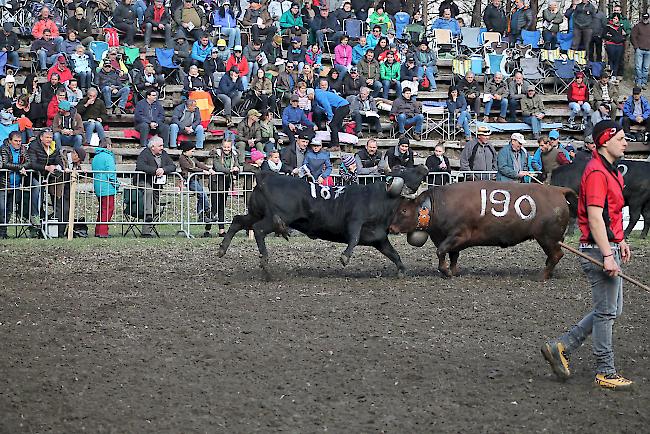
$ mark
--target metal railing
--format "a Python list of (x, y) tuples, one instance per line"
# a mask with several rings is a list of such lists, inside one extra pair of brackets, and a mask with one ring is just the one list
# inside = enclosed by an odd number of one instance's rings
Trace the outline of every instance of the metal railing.
[[(220, 173), (193, 173), (185, 179), (177, 172), (160, 178), (135, 171), (102, 172), (94, 171), (54, 172), (43, 179), (37, 171), (27, 171), (21, 173), (0, 169), (0, 235), (6, 234), (9, 228), (15, 228), (15, 237), (41, 235), (46, 238), (62, 237), (70, 228), (77, 236), (88, 236), (88, 225), (94, 225), (96, 235), (108, 234), (108, 226), (120, 226), (122, 235), (158, 234), (156, 227), (165, 225), (176, 229), (176, 234), (192, 237), (197, 230), (208, 231), (215, 225), (220, 229), (231, 223), (234, 216), (247, 213), (247, 201), (255, 186), (255, 173), (246, 172), (235, 175)], [(476, 180), (494, 180), (496, 171), (453, 171), (449, 172), (430, 172), (425, 179), (426, 187)], [(359, 175), (358, 182), (362, 185), (386, 181), (385, 175)], [(344, 185), (342, 178), (334, 174), (334, 185)]]

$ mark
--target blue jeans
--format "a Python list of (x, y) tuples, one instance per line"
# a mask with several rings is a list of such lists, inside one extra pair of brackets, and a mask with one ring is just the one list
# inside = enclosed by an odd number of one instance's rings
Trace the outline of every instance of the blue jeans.
[(83, 142), (82, 135), (79, 134), (70, 136), (61, 134), (60, 132), (54, 132), (54, 140), (56, 143), (57, 147), (66, 146), (71, 146), (75, 149), (80, 148)]
[[(241, 45), (241, 30), (238, 28), (221, 28), (221, 34), (228, 37), (228, 43), (227, 47), (231, 50), (237, 45)], [(250, 67), (250, 62), (249, 65)]]
[(373, 86), (368, 86), (372, 89), (371, 96), (374, 98), (378, 97), (382, 91), (383, 89), (383, 85), (381, 81), (377, 80), (375, 80), (372, 85)]
[(417, 114), (414, 116), (408, 116), (404, 114), (398, 114), (396, 118), (398, 125), (400, 134), (405, 134), (405, 127), (409, 125), (415, 124), (415, 133), (420, 134), (422, 133), (422, 127), (424, 118), (422, 114)]
[(425, 71), (423, 67), (418, 67), (418, 71), (417, 76), (421, 81), (425, 74), (430, 84), (430, 89), (428, 90), (436, 90), (437, 88), (434, 75), (433, 72), (432, 67), (428, 67)]
[(517, 110), (520, 109), (521, 100), (519, 99), (511, 98), (509, 99), (508, 100), (508, 116), (507, 120), (510, 122), (515, 122), (516, 118)]
[(134, 5), (138, 20), (138, 27), (142, 27), (144, 23), (144, 15), (147, 7), (145, 2), (142, 0), (135, 0)]
[[(204, 129), (202, 125), (198, 125), (193, 133), (196, 135), (196, 149), (203, 149), (205, 137)], [(177, 148), (177, 139), (180, 129), (177, 124), (170, 124), (170, 148)], [(188, 135), (184, 130), (181, 134)]]
[(95, 122), (85, 121), (84, 124), (86, 140), (86, 144), (90, 144), (91, 139), (93, 132), (97, 133), (100, 140), (104, 140), (106, 137), (105, 132), (103, 126), (100, 122), (94, 121)]
[(608, 63), (611, 69), (613, 76), (621, 75), (622, 68), (621, 67), (624, 61), (624, 45), (609, 44), (605, 44), (605, 48), (608, 58)]
[(638, 86), (642, 86), (647, 85), (648, 81), (648, 77), (650, 68), (650, 50), (643, 50), (637, 48), (635, 51), (635, 82)]
[(543, 37), (544, 43), (543, 48), (547, 50), (555, 50), (558, 44), (557, 39), (557, 33), (554, 33), (548, 30), (543, 30)]
[(570, 123), (574, 121), (575, 117), (582, 111), (582, 116), (585, 121), (590, 115), (592, 111), (589, 103), (585, 102), (581, 105), (576, 102), (570, 102), (569, 105), (570, 112), (569, 121)]
[(203, 213), (205, 216), (210, 210), (210, 204), (208, 196), (204, 189), (202, 182), (202, 176), (195, 177), (197, 176), (191, 178), (188, 184), (189, 191), (197, 192), (197, 205), (196, 210), (199, 215)]
[(78, 77), (79, 87), (83, 89), (88, 89), (92, 84), (92, 72), (90, 71), (84, 71), (80, 72), (75, 73)]
[[(508, 99), (504, 97), (499, 101), (500, 105), (500, 111), (499, 115), (501, 118), (505, 118), (506, 116), (508, 105)], [(493, 99), (485, 103), (485, 116), (489, 116), (492, 108), (492, 106), (495, 101)]]
[[(390, 80), (382, 80), (383, 88), (383, 97), (384, 99), (388, 99), (389, 91), (390, 87), (393, 85)], [(394, 85), (395, 86), (396, 94), (396, 98), (400, 97), (402, 93), (401, 83), (397, 80)]]
[(17, 51), (8, 51), (7, 54), (7, 66), (11, 66), (14, 69), (19, 69), (20, 67), (20, 62), (19, 55)]
[(540, 133), (541, 133), (541, 120), (534, 116), (524, 116), (523, 120), (527, 124), (531, 126), (533, 134), (535, 138), (538, 138)]
[[(614, 362), (614, 355), (612, 343), (612, 329), (614, 320), (622, 314), (623, 304), (622, 277), (610, 277), (599, 267), (584, 259), (580, 259), (581, 265), (589, 281), (592, 292), (593, 311), (589, 313), (576, 325), (559, 339), (564, 345), (568, 354), (579, 348), (588, 336), (592, 334), (593, 353), (596, 359), (596, 373), (611, 374), (616, 373)], [(598, 248), (582, 249), (582, 252), (602, 262), (604, 257)], [(616, 261), (620, 266), (620, 252), (617, 248), (612, 250)]]
[(345, 76), (348, 72), (348, 70), (345, 66), (338, 64), (334, 64), (334, 68), (339, 72), (339, 77), (337, 81), (337, 82), (341, 82)]
[[(130, 89), (128, 86), (124, 86), (118, 90), (118, 92), (114, 95), (119, 98), (118, 107), (124, 109), (126, 105), (130, 91)], [(104, 86), (101, 90), (104, 97), (105, 103), (108, 109), (112, 104), (112, 90), (110, 86)]]
[(48, 66), (49, 65), (53, 65), (56, 61), (59, 55), (58, 51), (56, 54), (55, 54), (48, 56), (45, 50), (42, 49), (37, 51), (37, 55), (39, 63), (39, 66), (41, 70), (46, 70)]
[(469, 124), (471, 117), (468, 111), (464, 110), (464, 111), (460, 112), (456, 120), (457, 124), (458, 124), (462, 127), (465, 137), (469, 137), (471, 136), (471, 132)]

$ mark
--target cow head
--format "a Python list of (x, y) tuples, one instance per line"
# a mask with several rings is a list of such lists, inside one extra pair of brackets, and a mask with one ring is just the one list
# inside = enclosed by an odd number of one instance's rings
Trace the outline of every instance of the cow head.
[(431, 190), (427, 190), (414, 199), (402, 199), (398, 208), (389, 227), (389, 231), (394, 234), (401, 233), (408, 233), (407, 241), (412, 245), (420, 247), (426, 243), (428, 236), (427, 230), (433, 214), (433, 203)]
[(394, 197), (402, 196), (407, 197), (411, 196), (413, 198), (415, 194), (426, 177), (428, 173), (428, 169), (424, 166), (420, 165), (412, 168), (395, 167), (392, 172), (392, 178), (388, 183), (386, 188), (389, 196)]

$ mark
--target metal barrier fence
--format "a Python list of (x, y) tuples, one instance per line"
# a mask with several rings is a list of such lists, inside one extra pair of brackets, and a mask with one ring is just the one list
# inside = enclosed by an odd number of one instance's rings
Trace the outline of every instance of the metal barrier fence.
[[(193, 173), (185, 180), (177, 173), (158, 178), (134, 171), (104, 172), (83, 171), (73, 172), (57, 172), (50, 174), (43, 180), (38, 172), (28, 170), (22, 174), (0, 169), (0, 236), (6, 233), (8, 228), (15, 227), (16, 236), (34, 236), (39, 233), (46, 238), (62, 237), (67, 229), (71, 207), (74, 211), (72, 228), (77, 236), (88, 236), (88, 225), (95, 225), (95, 235), (108, 235), (108, 226), (121, 226), (122, 235), (159, 235), (155, 226), (162, 225), (177, 227), (176, 233), (190, 238), (199, 226), (202, 232), (210, 231), (215, 225), (220, 229), (229, 224), (235, 215), (246, 214), (248, 198), (255, 185), (255, 174), (248, 172), (235, 175), (223, 174)], [(452, 183), (496, 178), (496, 171), (453, 171), (449, 172), (430, 172), (425, 181), (427, 188)], [(359, 175), (359, 184), (364, 185), (387, 180), (385, 175)], [(343, 181), (339, 175), (333, 175), (334, 185), (343, 185)]]
[(29, 236), (33, 237), (37, 236), (40, 230), (40, 191), (41, 177), (38, 172), (31, 170), (25, 170), (18, 172), (2, 169), (0, 173), (0, 237), (5, 238), (8, 234), (9, 227), (13, 229), (15, 237)]

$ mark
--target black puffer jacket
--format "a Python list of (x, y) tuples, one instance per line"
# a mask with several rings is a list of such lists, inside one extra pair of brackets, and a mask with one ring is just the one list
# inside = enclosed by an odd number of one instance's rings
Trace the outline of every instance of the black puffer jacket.
[(31, 143), (28, 150), (28, 154), (31, 166), (32, 169), (40, 172), (42, 176), (47, 176), (48, 172), (45, 170), (45, 166), (52, 165), (64, 167), (63, 160), (61, 154), (61, 149), (56, 146), (54, 152), (48, 155), (44, 148), (40, 138), (40, 137)]
[(502, 8), (497, 8), (493, 5), (489, 4), (486, 8), (484, 12), (483, 19), (486, 27), (488, 31), (492, 31), (504, 34), (507, 28), (507, 21), (505, 13)]
[[(13, 161), (13, 155), (7, 138), (0, 147), (0, 160), (1, 162), (0, 167), (3, 169), (15, 172), (19, 172), (23, 168), (28, 170), (31, 169), (27, 146), (23, 145), (21, 147), (19, 157), (19, 163), (15, 164)], [(9, 176), (1, 172), (0, 173), (0, 189), (6, 187)]]

